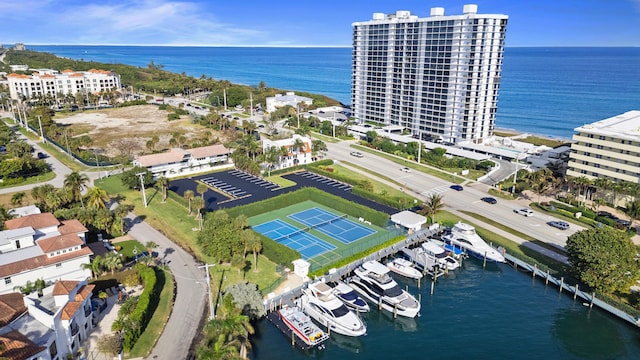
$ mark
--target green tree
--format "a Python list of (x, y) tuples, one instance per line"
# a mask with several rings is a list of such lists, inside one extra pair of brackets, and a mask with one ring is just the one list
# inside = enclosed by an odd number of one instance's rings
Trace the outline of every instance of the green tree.
[(64, 187), (69, 193), (71, 198), (75, 201), (80, 201), (83, 208), (84, 204), (81, 192), (86, 186), (90, 179), (84, 174), (74, 171), (66, 176), (64, 180)]
[(102, 209), (106, 208), (106, 204), (110, 199), (107, 192), (103, 189), (99, 187), (93, 187), (88, 190), (86, 195), (87, 199), (87, 206), (90, 208), (98, 208)]
[(202, 199), (204, 199), (204, 195), (208, 190), (209, 189), (207, 185), (203, 183), (199, 182), (198, 181), (196, 188), (196, 192), (200, 195)]
[(108, 252), (103, 259), (103, 264), (105, 268), (111, 272), (111, 274), (114, 274), (116, 270), (120, 269), (123, 265), (123, 263), (122, 259), (118, 253)]
[(170, 182), (169, 179), (163, 176), (157, 179), (156, 184), (161, 188), (162, 198), (163, 196), (162, 203), (166, 202), (167, 196), (167, 190)]
[(253, 252), (254, 256), (254, 272), (258, 272), (257, 255), (262, 249), (262, 242), (261, 240), (253, 231), (248, 229), (244, 231), (250, 231), (250, 236), (246, 237), (245, 240), (246, 247), (248, 250)]
[(188, 199), (188, 214), (191, 215), (192, 211), (192, 201), (194, 197), (194, 192), (191, 190), (186, 190), (183, 195), (183, 196), (187, 201)]
[(13, 194), (11, 198), (11, 204), (14, 205), (22, 205), (22, 203), (26, 195), (26, 193), (21, 191)]
[(435, 214), (442, 209), (445, 205), (443, 201), (443, 197), (437, 194), (433, 194), (422, 204), (421, 208), (418, 213), (432, 219), (432, 223), (435, 223)]
[(579, 231), (569, 236), (566, 247), (568, 258), (577, 277), (584, 283), (593, 289), (607, 293), (612, 293), (616, 291), (628, 291), (629, 287), (638, 277), (639, 273), (636, 255), (637, 250), (632, 242), (624, 232), (607, 227)]
[(145, 188), (152, 185), (154, 183), (153, 178), (153, 174), (148, 169), (140, 167), (135, 167), (130, 170), (126, 171), (122, 174), (121, 179), (122, 184), (130, 189), (140, 189), (141, 183), (140, 178), (137, 174), (143, 173), (143, 181)]
[(81, 268), (91, 270), (94, 279), (97, 279), (98, 277), (102, 272), (102, 256), (98, 255), (96, 255), (93, 260), (89, 263), (85, 263), (81, 264)]
[(237, 283), (226, 287), (223, 291), (225, 296), (231, 296), (231, 297), (236, 308), (240, 310), (242, 314), (248, 316), (252, 320), (256, 320), (266, 315), (263, 303), (263, 296), (258, 288), (258, 285), (253, 283), (244, 282), (242, 283)]

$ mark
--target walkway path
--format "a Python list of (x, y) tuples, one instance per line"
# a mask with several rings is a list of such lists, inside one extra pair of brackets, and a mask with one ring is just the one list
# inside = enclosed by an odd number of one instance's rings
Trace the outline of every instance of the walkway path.
[(165, 262), (173, 274), (176, 285), (174, 306), (168, 322), (148, 359), (187, 359), (192, 340), (196, 338), (201, 319), (206, 316), (205, 311), (207, 300), (207, 284), (204, 270), (198, 268), (198, 264), (193, 257), (162, 234), (143, 221), (131, 212), (127, 218), (129, 229), (129, 235), (144, 244), (148, 241), (153, 241), (159, 246), (157, 250), (160, 258)]

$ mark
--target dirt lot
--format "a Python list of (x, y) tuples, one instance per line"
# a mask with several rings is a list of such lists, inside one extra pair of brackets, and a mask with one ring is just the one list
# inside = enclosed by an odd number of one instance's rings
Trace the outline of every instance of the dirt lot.
[(110, 109), (104, 109), (71, 114), (65, 117), (55, 116), (53, 120), (60, 124), (70, 125), (75, 137), (87, 134), (92, 138), (94, 146), (104, 150), (105, 155), (113, 156), (118, 153), (114, 142), (120, 139), (133, 140), (138, 144), (137, 154), (150, 151), (146, 148), (146, 143), (156, 134), (160, 140), (154, 149), (158, 150), (169, 148), (169, 142), (174, 132), (179, 132), (186, 137), (188, 141), (205, 136), (205, 132), (210, 131), (216, 137), (214, 132), (199, 125), (192, 124), (190, 116), (184, 116), (179, 120), (168, 121), (168, 111), (159, 109), (156, 105), (139, 105), (129, 107)]

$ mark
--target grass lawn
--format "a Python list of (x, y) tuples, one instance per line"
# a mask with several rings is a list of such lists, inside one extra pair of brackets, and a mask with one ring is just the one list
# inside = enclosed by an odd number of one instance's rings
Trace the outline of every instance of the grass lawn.
[(265, 177), (266, 180), (276, 184), (284, 188), (294, 186), (296, 185), (296, 183), (287, 179), (283, 178), (280, 176), (271, 176), (269, 177)]
[(77, 161), (72, 157), (66, 154), (66, 152), (62, 152), (59, 148), (49, 143), (42, 143), (38, 143), (45, 151), (68, 167), (73, 171), (87, 171), (88, 167)]
[[(380, 156), (392, 161), (402, 166), (405, 166), (415, 170), (423, 172), (457, 184), (464, 182), (466, 178), (434, 168), (430, 166), (417, 164), (417, 162), (404, 159), (398, 156), (389, 154), (360, 145), (354, 144), (350, 146), (359, 150)], [(473, 178), (474, 181), (477, 178)]]
[(132, 258), (135, 254), (134, 253), (134, 249), (137, 249), (138, 254), (148, 250), (143, 244), (136, 240), (127, 240), (129, 241), (124, 241), (114, 244), (114, 246), (120, 246), (123, 248), (118, 252), (124, 255), (126, 259)]
[(334, 164), (330, 166), (335, 171), (358, 181), (367, 180), (373, 184), (374, 193), (383, 194), (390, 196), (402, 197), (413, 201), (414, 198), (399, 190), (404, 185), (390, 178), (380, 174), (374, 173), (366, 169), (351, 163), (346, 163), (349, 165), (386, 180), (398, 185), (398, 187), (392, 187), (374, 180), (364, 175), (347, 168), (338, 164)]
[[(35, 184), (48, 181), (54, 179), (56, 176), (55, 172), (51, 171), (40, 175), (29, 177), (25, 179), (21, 182), (8, 185), (6, 184), (0, 183), (0, 188), (8, 188), (26, 185)], [(30, 191), (25, 191), (25, 193), (30, 193)]]
[[(281, 277), (276, 271), (276, 264), (272, 262), (262, 255), (258, 255), (258, 272), (254, 272), (254, 260), (253, 253), (248, 253), (246, 259), (249, 265), (244, 271), (239, 271), (228, 264), (221, 264), (214, 267), (210, 268), (211, 279), (211, 283), (213, 294), (217, 294), (228, 286), (238, 283), (247, 282), (258, 284), (259, 289), (266, 289)], [(268, 295), (263, 293), (263, 296)], [(217, 295), (214, 299), (218, 298)]]
[(161, 334), (170, 316), (173, 305), (173, 279), (171, 273), (167, 271), (156, 271), (157, 277), (161, 274), (165, 275), (164, 285), (161, 291), (157, 307), (147, 326), (128, 355), (129, 358), (145, 357), (150, 353)]
[(322, 134), (314, 132), (312, 132), (311, 135), (311, 137), (316, 139), (324, 141), (326, 144), (326, 142), (333, 143), (337, 143), (341, 141), (340, 139), (332, 137)]
[[(143, 207), (141, 191), (127, 189), (121, 183), (119, 175), (115, 175), (98, 181), (96, 183), (111, 194), (117, 194), (124, 198), (124, 202), (135, 205), (134, 212), (152, 226), (170, 239), (205, 263), (211, 263), (215, 261), (203, 254), (196, 242), (198, 231), (192, 230), (199, 225), (194, 216), (188, 216), (186, 208), (170, 198), (163, 204), (160, 192), (150, 187), (146, 191), (148, 202), (148, 207)], [(245, 280), (257, 283), (261, 289), (268, 287), (280, 277), (275, 271), (276, 265), (262, 255), (257, 263), (261, 272), (255, 273), (251, 269), (242, 276), (232, 276), (231, 272), (237, 272), (237, 270), (224, 265), (217, 266), (211, 269), (212, 274), (226, 268), (224, 286)], [(247, 254), (247, 261), (253, 263), (253, 254)], [(142, 245), (147, 242), (155, 239), (140, 239)]]

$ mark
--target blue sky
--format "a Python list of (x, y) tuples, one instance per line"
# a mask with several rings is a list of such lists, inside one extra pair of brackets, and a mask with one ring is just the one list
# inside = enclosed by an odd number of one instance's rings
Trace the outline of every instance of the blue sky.
[(430, 7), (444, 7), (447, 15), (461, 14), (463, 3), (478, 3), (479, 13), (502, 13), (510, 16), (507, 32), (507, 46), (640, 46), (640, 0), (485, 0), (481, 1), (431, 0), (325, 0), (321, 1), (289, 0), (266, 1), (262, 0), (186, 0), (182, 1), (158, 0), (8, 0), (0, 2), (0, 43), (9, 44), (20, 42), (27, 44), (166, 45), (240, 46), (351, 46), (352, 22), (369, 20), (374, 12), (392, 13), (398, 10), (408, 10), (421, 17), (428, 16)]

